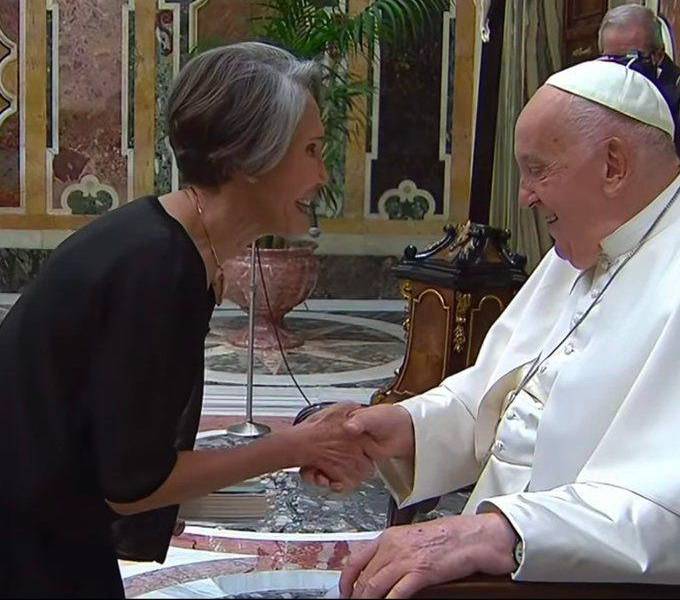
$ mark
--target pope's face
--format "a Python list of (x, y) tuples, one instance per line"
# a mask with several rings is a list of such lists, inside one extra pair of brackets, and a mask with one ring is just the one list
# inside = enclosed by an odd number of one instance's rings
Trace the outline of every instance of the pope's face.
[(515, 152), (520, 174), (519, 202), (524, 207), (531, 207), (546, 221), (549, 232), (555, 241), (556, 253), (577, 268), (586, 269), (596, 263), (600, 251), (600, 242), (608, 232), (607, 199), (603, 192), (603, 154), (606, 143), (587, 144), (566, 126), (564, 117), (568, 109), (569, 95), (549, 86), (544, 86), (532, 98), (519, 117), (515, 132)]

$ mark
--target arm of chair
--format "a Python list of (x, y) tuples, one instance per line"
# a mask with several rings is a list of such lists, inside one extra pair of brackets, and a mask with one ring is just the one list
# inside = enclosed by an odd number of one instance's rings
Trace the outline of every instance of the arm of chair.
[(558, 583), (536, 582), (515, 582), (506, 576), (496, 577), (478, 574), (464, 579), (423, 589), (413, 597), (418, 598), (495, 598), (514, 599), (553, 598), (575, 599), (586, 598), (676, 598), (680, 595), (680, 586), (672, 585), (649, 585), (617, 583)]

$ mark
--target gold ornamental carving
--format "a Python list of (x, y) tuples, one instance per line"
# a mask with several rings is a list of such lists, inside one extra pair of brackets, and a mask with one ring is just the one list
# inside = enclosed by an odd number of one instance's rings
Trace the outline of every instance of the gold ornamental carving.
[(456, 297), (455, 326), (453, 338), (453, 351), (458, 354), (462, 353), (467, 340), (466, 333), (467, 313), (471, 304), (471, 294), (464, 294), (456, 291)]
[(412, 294), (413, 290), (412, 281), (406, 280), (401, 283), (400, 290), (402, 297), (407, 301), (407, 305), (405, 309), (404, 319), (402, 325), (405, 334), (408, 335), (410, 330), (411, 322), (411, 307), (414, 299)]

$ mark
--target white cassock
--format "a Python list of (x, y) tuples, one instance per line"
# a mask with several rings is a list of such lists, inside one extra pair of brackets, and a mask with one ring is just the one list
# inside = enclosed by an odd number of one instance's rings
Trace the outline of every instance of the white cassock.
[(524, 559), (513, 576), (516, 580), (680, 583), (680, 197), (668, 210), (637, 254), (624, 266), (587, 317), (550, 358), (512, 402), (510, 396), (536, 355), (549, 353), (569, 331), (664, 208), (680, 184), (679, 176), (656, 200), (602, 242), (602, 255), (596, 267), (580, 272), (551, 251), (490, 330), (475, 365), (446, 379), (440, 386), (401, 403), (413, 417), (416, 449), (412, 488), (410, 468), (396, 461), (381, 465), (381, 472), (401, 507), (478, 482), (464, 512), (484, 512), (496, 507), (508, 518), (524, 542)]

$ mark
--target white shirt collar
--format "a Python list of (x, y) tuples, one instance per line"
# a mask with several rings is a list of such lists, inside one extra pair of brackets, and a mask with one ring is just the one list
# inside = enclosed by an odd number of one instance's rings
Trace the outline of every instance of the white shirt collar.
[[(673, 195), (680, 186), (680, 175), (678, 175), (654, 200), (638, 213), (608, 236), (601, 241), (602, 257), (609, 260), (614, 260), (619, 256), (633, 249), (665, 207)], [(657, 227), (659, 231), (663, 228), (659, 226)]]

